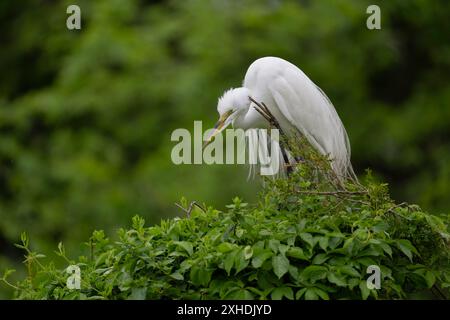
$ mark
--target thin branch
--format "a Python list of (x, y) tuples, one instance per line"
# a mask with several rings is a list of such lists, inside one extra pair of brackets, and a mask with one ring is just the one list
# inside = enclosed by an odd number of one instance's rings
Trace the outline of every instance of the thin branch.
[(267, 106), (264, 102), (259, 103), (256, 100), (249, 96), (250, 101), (251, 101), (257, 106), (254, 106), (255, 110), (263, 116), (269, 123), (280, 131), (281, 135), (285, 136), (285, 135), (278, 121), (273, 115)]
[(356, 199), (349, 197), (344, 199), (346, 200), (357, 203), (362, 204), (368, 206), (370, 206), (370, 203), (365, 201)]
[(394, 209), (401, 207), (405, 205), (408, 207), (409, 207), (407, 203), (406, 202), (402, 202), (402, 203), (395, 205), (387, 210), (387, 212), (392, 212), (390, 213), (396, 214), (396, 212), (394, 212)]
[(333, 196), (342, 195), (356, 195), (367, 194), (367, 192), (365, 191), (348, 191), (344, 190), (328, 191), (309, 191), (297, 190), (294, 192), (304, 194), (327, 195), (335, 195)]
[(344, 198), (340, 198), (335, 205), (330, 208), (330, 211), (333, 211), (343, 203), (346, 199)]
[(256, 106), (254, 106), (254, 109), (262, 116), (270, 123), (271, 123), (271, 122), (270, 118), (266, 115), (264, 111), (258, 107)]
[(180, 205), (181, 204), (176, 203), (174, 204), (178, 207), (183, 210), (186, 214), (188, 218), (189, 218), (194, 206), (198, 207), (200, 209), (204, 212), (206, 212), (206, 210), (200, 205), (195, 201), (192, 201), (188, 207), (187, 209)]
[(16, 290), (19, 290), (19, 287), (16, 286), (11, 283), (5, 278), (1, 278), (0, 281), (1, 281), (10, 287)]

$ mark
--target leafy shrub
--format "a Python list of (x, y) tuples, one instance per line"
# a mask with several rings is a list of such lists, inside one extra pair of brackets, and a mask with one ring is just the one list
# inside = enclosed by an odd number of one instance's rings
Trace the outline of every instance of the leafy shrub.
[[(0, 268), (19, 268), (18, 253), (13, 247), (25, 225), (35, 250), (49, 252), (61, 240), (72, 257), (82, 254), (78, 244), (88, 238), (93, 228), (102, 229), (109, 235), (118, 226), (126, 225), (135, 213), (141, 214), (150, 225), (173, 215), (173, 202), (180, 194), (222, 207), (235, 195), (254, 203), (255, 187), (245, 183), (245, 173), (229, 166), (212, 166), (199, 169), (195, 166), (177, 166), (169, 161), (171, 132), (176, 128), (192, 128), (193, 120), (204, 120), (204, 129), (216, 120), (216, 99), (226, 88), (239, 86), (250, 63), (260, 57), (270, 55), (283, 57), (297, 65), (326, 92), (336, 107), (349, 133), (354, 154), (353, 161), (358, 171), (371, 166), (375, 175), (389, 182), (392, 197), (419, 204), (430, 212), (449, 212), (450, 205), (450, 149), (449, 145), (450, 101), (448, 22), (450, 1), (378, 1), (382, 11), (382, 30), (373, 31), (366, 29), (367, 7), (373, 1), (259, 1), (131, 1), (76, 0), (82, 11), (82, 30), (70, 33), (65, 27), (67, 5), (74, 1), (46, 1), (24, 0), (19, 9), (15, 1), (0, 1), (0, 20), (2, 39), (0, 57)], [(9, 292), (0, 285), (0, 299), (10, 296)], [(227, 178), (226, 188), (219, 184)]]
[[(90, 257), (82, 256), (76, 261), (69, 260), (61, 243), (57, 253), (70, 264), (77, 264), (81, 269), (81, 290), (71, 290), (66, 287), (67, 274), (64, 269), (57, 269), (53, 263), (43, 264), (38, 260), (44, 257), (29, 250), (28, 238), (24, 235), (21, 247), (26, 250), (29, 277), (15, 285), (17, 298), (38, 299), (287, 299), (378, 299), (405, 298), (425, 292), (431, 297), (446, 297), (450, 284), (448, 216), (440, 218), (421, 211), (418, 206), (402, 204), (396, 205), (389, 199), (387, 185), (372, 182), (369, 174), (364, 186), (357, 183), (349, 183), (342, 189), (330, 189), (331, 184), (323, 182), (305, 161), (286, 179), (268, 180), (257, 204), (249, 205), (236, 197), (225, 211), (191, 205), (186, 211), (189, 216), (162, 221), (159, 225), (145, 227), (143, 218), (134, 216), (131, 229), (120, 229), (117, 241), (112, 241), (101, 231), (95, 231), (87, 244), (90, 249)], [(371, 265), (378, 265), (382, 273), (381, 289), (368, 290), (366, 268)], [(189, 203), (183, 198), (181, 206), (186, 209)], [(320, 161), (315, 161), (314, 168), (321, 168)]]

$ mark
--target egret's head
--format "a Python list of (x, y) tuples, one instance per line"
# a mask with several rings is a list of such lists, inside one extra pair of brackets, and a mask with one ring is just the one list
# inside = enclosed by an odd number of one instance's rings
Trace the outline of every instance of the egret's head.
[(250, 90), (246, 88), (241, 87), (241, 88), (230, 89), (224, 93), (222, 97), (219, 98), (217, 108), (220, 116), (218, 121), (215, 125), (214, 130), (205, 142), (203, 147), (205, 147), (212, 141), (214, 137), (225, 129), (231, 124), (232, 124), (237, 117), (246, 113), (250, 106), (251, 102), (249, 98), (250, 94)]

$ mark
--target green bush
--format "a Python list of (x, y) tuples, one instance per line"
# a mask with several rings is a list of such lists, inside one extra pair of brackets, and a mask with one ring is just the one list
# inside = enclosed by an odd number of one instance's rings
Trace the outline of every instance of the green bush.
[[(357, 183), (347, 183), (344, 188), (336, 189), (329, 178), (330, 172), (319, 159), (308, 157), (287, 179), (267, 180), (257, 204), (249, 205), (237, 198), (223, 211), (191, 205), (184, 198), (180, 205), (187, 213), (186, 217), (160, 221), (160, 225), (145, 227), (143, 218), (134, 216), (131, 229), (120, 229), (117, 242), (106, 237), (103, 231), (95, 231), (87, 244), (91, 253), (74, 261), (67, 258), (63, 245), (59, 245), (58, 255), (65, 259), (68, 265), (77, 264), (81, 269), (81, 290), (71, 290), (66, 287), (67, 274), (65, 270), (56, 268), (53, 263), (44, 264), (39, 261), (45, 256), (30, 251), (27, 237), (23, 236), (21, 247), (27, 251), (28, 278), (15, 285), (17, 298), (38, 299), (309, 299), (382, 299), (418, 297), (448, 298), (450, 281), (448, 217), (439, 217), (423, 212), (417, 205), (395, 204), (389, 199), (387, 185), (373, 182), (368, 174), (364, 185)], [(366, 285), (367, 269), (371, 265), (379, 266), (382, 275), (381, 290), (369, 290)]]
[[(170, 136), (174, 129), (185, 128), (191, 131), (194, 120), (203, 120), (203, 128), (212, 127), (217, 119), (216, 100), (227, 88), (240, 86), (248, 66), (256, 59), (268, 55), (282, 57), (297, 65), (330, 97), (348, 131), (353, 151), (353, 163), (358, 174), (370, 166), (375, 177), (388, 182), (392, 199), (419, 204), (423, 209), (435, 213), (450, 213), (450, 152), (448, 128), (450, 121), (450, 44), (448, 40), (450, 0), (400, 0), (376, 1), (382, 12), (382, 30), (366, 29), (368, 0), (282, 1), (240, 0), (139, 1), (77, 0), (82, 12), (82, 29), (70, 31), (66, 29), (66, 8), (75, 1), (48, 1), (22, 0), (19, 7), (16, 1), (0, 1), (0, 27), (1, 33), (0, 74), (0, 269), (13, 268), (20, 270), (21, 252), (14, 247), (22, 230), (26, 229), (35, 251), (50, 252), (60, 240), (73, 257), (83, 254), (78, 245), (90, 236), (93, 229), (103, 229), (108, 236), (138, 213), (151, 225), (176, 215), (173, 203), (182, 196), (211, 204), (222, 210), (233, 196), (238, 195), (250, 203), (254, 203), (258, 183), (245, 183), (245, 169), (238, 166), (177, 166), (170, 161), (171, 147)], [(9, 297), (11, 292), (0, 287), (0, 299)], [(17, 272), (14, 279), (24, 277)]]

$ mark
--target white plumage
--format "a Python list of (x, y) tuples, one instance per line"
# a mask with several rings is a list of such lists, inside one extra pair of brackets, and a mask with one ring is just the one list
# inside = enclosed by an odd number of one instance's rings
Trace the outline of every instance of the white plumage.
[(265, 57), (257, 60), (252, 63), (246, 73), (242, 88), (231, 89), (225, 92), (219, 100), (217, 108), (221, 118), (216, 126), (217, 131), (214, 135), (221, 131), (231, 123), (236, 128), (246, 129), (267, 127), (267, 121), (255, 110), (254, 104), (250, 101), (249, 96), (259, 102), (264, 102), (272, 114), (278, 121), (284, 133), (290, 134), (297, 130), (306, 137), (313, 147), (317, 149), (321, 154), (326, 155), (332, 160), (331, 166), (339, 178), (355, 178), (350, 159), (351, 151), (347, 133), (332, 103), (319, 87), (314, 84), (299, 68), (287, 61), (276, 57)]

